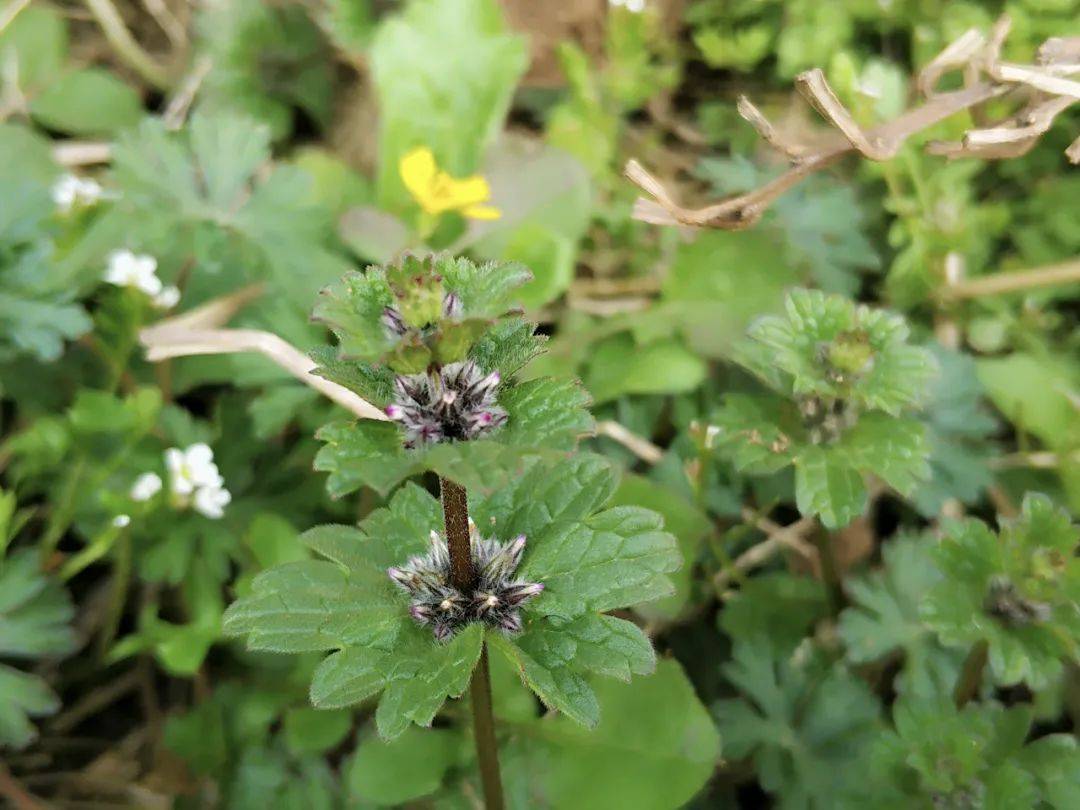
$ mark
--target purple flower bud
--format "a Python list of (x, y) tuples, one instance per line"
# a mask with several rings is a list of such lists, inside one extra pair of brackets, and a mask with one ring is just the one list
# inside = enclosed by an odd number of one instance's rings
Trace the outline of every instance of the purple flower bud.
[(404, 410), (401, 406), (390, 404), (385, 409), (386, 415), (391, 419), (396, 421), (401, 419), (404, 414)]
[(460, 298), (453, 292), (444, 294), (443, 303), (443, 313), (446, 318), (456, 318), (460, 316), (462, 308)]
[(501, 619), (498, 626), (505, 631), (512, 634), (518, 633), (522, 630), (523, 626), (520, 616), (517, 612), (511, 612), (505, 614)]
[(393, 307), (389, 306), (384, 308), (381, 318), (383, 324), (387, 331), (393, 335), (399, 337), (404, 335), (409, 330), (399, 311)]

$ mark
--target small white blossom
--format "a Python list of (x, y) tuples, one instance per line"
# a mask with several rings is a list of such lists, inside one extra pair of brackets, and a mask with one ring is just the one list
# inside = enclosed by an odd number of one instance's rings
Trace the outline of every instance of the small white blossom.
[(112, 525), (117, 528), (125, 528), (130, 524), (131, 520), (130, 516), (126, 514), (119, 514), (113, 518)]
[(77, 206), (94, 206), (103, 196), (103, 189), (96, 181), (69, 173), (62, 176), (52, 187), (52, 199), (62, 213), (68, 214)]
[(208, 518), (215, 519), (221, 518), (224, 513), (224, 508), (231, 500), (231, 495), (229, 491), (223, 488), (205, 486), (195, 491), (193, 499), (193, 506), (196, 511)]
[(148, 472), (139, 476), (134, 483), (130, 492), (130, 496), (133, 500), (141, 502), (149, 500), (153, 497), (162, 489), (163, 483), (161, 478), (156, 473)]
[(153, 298), (162, 292), (163, 284), (156, 274), (157, 262), (152, 256), (134, 254), (131, 250), (121, 249), (110, 254), (104, 280), (117, 286), (135, 287)]
[(171, 309), (179, 302), (181, 295), (179, 288), (175, 286), (171, 285), (163, 288), (160, 293), (153, 297), (153, 302), (154, 306), (160, 309), (166, 310)]
[(222, 486), (223, 480), (213, 459), (213, 450), (204, 443), (196, 443), (183, 450), (176, 448), (169, 448), (165, 454), (166, 465), (170, 473), (170, 485), (173, 493), (183, 496), (189, 495), (197, 489), (205, 487), (216, 489)]
[(633, 13), (640, 13), (644, 11), (646, 4), (646, 0), (609, 0), (610, 5), (618, 7), (624, 7), (629, 11)]

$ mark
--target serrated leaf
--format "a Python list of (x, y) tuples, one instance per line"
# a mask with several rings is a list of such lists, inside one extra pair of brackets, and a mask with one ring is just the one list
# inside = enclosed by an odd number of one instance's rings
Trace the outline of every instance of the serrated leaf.
[(736, 645), (732, 661), (723, 668), (728, 679), (745, 694), (745, 699), (721, 700), (714, 708), (727, 755), (734, 758), (751, 756), (763, 789), (778, 796), (784, 808), (810, 808), (829, 805), (844, 789), (859, 779), (861, 759), (879, 727), (877, 699), (840, 664), (830, 664), (817, 655), (777, 658), (763, 639), (753, 639)]
[(523, 636), (529, 646), (526, 651), (519, 643), (494, 634), (491, 642), (492, 648), (502, 652), (516, 668), (526, 685), (550, 708), (561, 712), (574, 721), (590, 728), (598, 724), (600, 709), (595, 694), (585, 679), (568, 665), (569, 658), (565, 650), (560, 654), (557, 647), (551, 646), (551, 636), (529, 639), (529, 635)]
[(920, 616), (919, 606), (927, 593), (941, 581), (941, 575), (931, 556), (932, 538), (904, 536), (889, 541), (882, 546), (883, 569), (862, 576), (845, 579), (845, 590), (853, 604), (840, 614), (838, 632), (845, 645), (847, 659), (855, 663), (864, 663), (881, 660), (894, 651), (902, 651), (903, 667), (897, 678), (895, 690), (900, 694), (926, 698), (948, 693), (954, 684), (963, 654), (942, 648)]
[(802, 451), (796, 461), (796, 503), (802, 515), (818, 515), (827, 528), (834, 529), (847, 525), (864, 511), (867, 499), (867, 491), (861, 475), (857, 470), (848, 465), (845, 457), (821, 446), (809, 446)]
[(778, 397), (729, 394), (724, 397), (722, 408), (711, 418), (711, 425), (717, 428), (714, 439), (717, 452), (730, 460), (737, 470), (753, 474), (771, 474), (793, 463), (799, 442), (804, 439), (802, 426), (796, 421), (794, 409)]
[(428, 643), (420, 648), (421, 652), (415, 657), (416, 666), (411, 676), (391, 679), (376, 710), (376, 724), (380, 735), (386, 739), (392, 739), (400, 735), (412, 723), (423, 726), (429, 726), (436, 712), (448, 697), (458, 697), (466, 691), (483, 645), (484, 627), (474, 623), (445, 644)]
[(59, 700), (42, 678), (0, 664), (0, 747), (24, 748), (37, 737), (37, 732), (29, 719), (54, 714), (60, 707)]
[(1001, 532), (997, 536), (981, 522), (973, 519), (950, 524), (935, 551), (935, 559), (946, 580), (930, 591), (922, 605), (922, 617), (945, 644), (965, 649), (980, 641), (987, 642), (989, 666), (995, 682), (1004, 686), (1022, 682), (1038, 689), (1059, 676), (1063, 660), (1071, 658), (1080, 640), (1080, 616), (1075, 609), (1080, 600), (1080, 559), (1075, 555), (1080, 542), (1080, 530), (1073, 526), (1068, 513), (1055, 507), (1047, 497), (1031, 493), (1024, 499), (1019, 517), (1003, 521)]
[(798, 644), (807, 636), (813, 625), (827, 614), (826, 594), (823, 584), (815, 578), (779, 572), (770, 572), (749, 578), (726, 603), (719, 617), (719, 625), (736, 643), (760, 639), (766, 640), (778, 658), (792, 654)]
[(74, 633), (70, 625), (74, 612), (70, 599), (61, 586), (41, 573), (39, 557), (35, 549), (25, 548), (0, 561), (0, 655), (28, 659), (62, 656), (75, 647)]
[(874, 474), (902, 494), (908, 494), (919, 484), (926, 480), (930, 475), (924, 425), (916, 420), (888, 416), (882, 413), (867, 413), (860, 417), (856, 425), (843, 434), (834, 447), (846, 455), (852, 467)]
[(591, 517), (582, 524), (568, 526), (555, 524), (537, 538), (534, 548), (523, 563), (521, 574), (529, 580), (543, 582), (546, 587), (544, 594), (535, 602), (535, 609), (554, 615), (574, 616), (588, 610), (605, 611), (669, 595), (674, 588), (665, 574), (677, 569), (682, 563), (674, 537), (662, 530), (662, 521), (656, 513), (636, 507), (614, 507)]
[(765, 362), (782, 370), (790, 379), (790, 393), (842, 400), (895, 415), (925, 400), (928, 385), (937, 370), (932, 356), (926, 350), (908, 344), (909, 330), (904, 320), (898, 315), (856, 304), (843, 296), (826, 294), (815, 290), (795, 290), (787, 298), (785, 316), (769, 316), (759, 319), (750, 330), (750, 337), (770, 350), (767, 355), (755, 356), (750, 370), (759, 371), (767, 380), (773, 369), (758, 364)]

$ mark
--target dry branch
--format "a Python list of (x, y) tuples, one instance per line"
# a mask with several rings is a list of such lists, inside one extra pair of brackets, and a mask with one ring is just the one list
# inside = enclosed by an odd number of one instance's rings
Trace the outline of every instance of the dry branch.
[[(634, 217), (649, 223), (735, 230), (753, 226), (776, 199), (808, 176), (855, 152), (873, 161), (890, 160), (911, 137), (962, 111), (978, 112), (979, 105), (1012, 92), (1025, 99), (1025, 106), (1011, 117), (993, 125), (970, 130), (960, 142), (931, 142), (927, 151), (951, 157), (1011, 158), (1028, 152), (1061, 112), (1080, 100), (1080, 82), (1069, 77), (1080, 72), (1080, 38), (1052, 38), (1039, 48), (1038, 64), (1030, 66), (1001, 62), (998, 55), (1010, 25), (1008, 17), (1001, 17), (988, 35), (970, 29), (936, 56), (917, 77), (916, 86), (925, 99), (924, 103), (877, 127), (864, 131), (837, 97), (819, 68), (798, 75), (795, 87), (836, 130), (824, 147), (812, 148), (781, 135), (758, 108), (743, 96), (738, 99), (738, 110), (766, 142), (788, 157), (792, 165), (786, 172), (758, 189), (695, 210), (679, 205), (664, 184), (633, 159), (625, 167), (625, 176), (650, 196), (637, 199)], [(946, 73), (961, 70), (965, 86), (960, 90), (938, 93), (935, 88)], [(1070, 162), (1080, 162), (1080, 137), (1065, 151)]]
[(387, 416), (378, 408), (343, 386), (313, 374), (316, 364), (302, 352), (276, 335), (261, 330), (216, 328), (228, 321), (236, 312), (262, 292), (260, 285), (253, 285), (179, 316), (161, 322), (140, 332), (139, 338), (146, 350), (147, 359), (153, 362), (184, 356), (254, 352), (260, 353), (304, 383), (361, 418), (386, 421)]

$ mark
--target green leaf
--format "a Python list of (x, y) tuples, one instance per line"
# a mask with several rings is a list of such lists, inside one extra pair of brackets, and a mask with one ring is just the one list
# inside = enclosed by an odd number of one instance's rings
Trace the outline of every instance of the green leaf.
[(665, 574), (677, 569), (682, 563), (675, 538), (662, 530), (662, 519), (656, 513), (637, 507), (622, 506), (609, 509), (592, 516), (580, 524), (553, 524), (536, 538), (535, 543), (522, 564), (521, 574), (526, 580), (544, 582), (546, 591), (534, 603), (534, 610), (557, 616), (575, 616), (587, 610), (606, 611), (669, 595), (674, 588)]
[(86, 68), (65, 74), (30, 101), (30, 111), (34, 119), (50, 128), (77, 135), (92, 135), (109, 134), (137, 124), (143, 115), (141, 99), (134, 89), (110, 73), (96, 68)]
[(785, 316), (768, 316), (757, 321), (750, 331), (750, 337), (769, 351), (752, 356), (751, 369), (767, 380), (776, 368), (788, 375), (790, 390), (782, 392), (844, 400), (865, 408), (879, 410), (894, 415), (919, 404), (926, 396), (928, 384), (937, 370), (932, 356), (925, 350), (908, 344), (908, 327), (900, 316), (853, 303), (850, 299), (813, 290), (795, 290), (787, 298)]
[(66, 23), (60, 11), (52, 7), (39, 4), (23, 8), (0, 34), (0, 55), (7, 61), (9, 53), (14, 56), (13, 72), (24, 94), (30, 95), (52, 82), (60, 72), (67, 54), (68, 38)]
[[(435, 644), (424, 634), (426, 643), (420, 647), (415, 657), (403, 659), (410, 670), (415, 663), (415, 669), (407, 676), (394, 678), (387, 686), (376, 712), (376, 724), (380, 735), (388, 740), (397, 737), (412, 723), (429, 727), (435, 714), (448, 697), (459, 697), (467, 688), (483, 647), (484, 631), (482, 625), (473, 624), (461, 632), (446, 644)], [(399, 663), (394, 674), (402, 672)]]
[(70, 624), (75, 611), (65, 590), (41, 573), (39, 556), (36, 549), (26, 548), (15, 553), (0, 563), (0, 655), (29, 659), (60, 657), (75, 648), (75, 638)]
[(675, 536), (684, 564), (669, 576), (676, 590), (672, 596), (639, 606), (636, 611), (647, 618), (659, 617), (667, 620), (676, 617), (691, 602), (691, 589), (694, 583), (693, 564), (706, 537), (712, 528), (708, 516), (681, 493), (659, 481), (628, 473), (623, 476), (612, 503), (616, 506), (627, 505), (645, 506), (659, 513), (663, 518), (665, 530)]
[(845, 526), (861, 514), (866, 507), (867, 493), (862, 477), (858, 471), (847, 465), (845, 456), (819, 446), (809, 446), (802, 451), (796, 461), (796, 503), (802, 515), (818, 515), (827, 528), (834, 529)]
[(918, 420), (891, 417), (881, 413), (869, 413), (862, 416), (856, 425), (843, 434), (836, 446), (836, 450), (845, 453), (852, 467), (876, 475), (901, 494), (907, 494), (930, 476), (924, 426)]
[(0, 747), (22, 748), (37, 738), (37, 732), (29, 718), (50, 716), (60, 708), (60, 701), (42, 678), (0, 664)]
[(783, 807), (806, 808), (830, 806), (838, 794), (861, 778), (867, 746), (879, 728), (879, 705), (865, 685), (839, 664), (829, 664), (819, 653), (778, 658), (765, 639), (755, 638), (735, 645), (732, 661), (723, 667), (725, 675), (744, 695), (746, 699), (726, 699), (717, 703), (714, 709), (727, 756), (733, 758), (752, 757), (761, 786), (770, 793), (779, 795)]
[(827, 612), (826, 594), (822, 583), (814, 578), (779, 572), (769, 572), (749, 578), (726, 603), (719, 616), (719, 625), (736, 643), (764, 639), (778, 658), (792, 654), (799, 643), (804, 640), (812, 628)]
[(529, 724), (527, 738), (514, 744), (511, 753), (518, 756), (503, 757), (508, 788), (526, 790), (530, 796), (544, 796), (552, 807), (588, 807), (597, 810), (645, 810), (653, 808), (684, 806), (712, 775), (721, 739), (678, 662), (664, 659), (653, 676), (630, 685), (607, 681), (596, 684), (596, 696), (603, 719), (593, 731), (575, 725), (569, 717), (542, 718)]
[(996, 428), (996, 422), (987, 412), (983, 402), (983, 388), (978, 379), (975, 362), (967, 355), (944, 349), (935, 343), (929, 345), (942, 371), (932, 386), (924, 417), (927, 428), (926, 444), (929, 449), (930, 480), (919, 486), (911, 496), (915, 506), (925, 516), (937, 515), (946, 499), (955, 498), (966, 504), (973, 504), (994, 479), (988, 465), (989, 441)]
[(398, 175), (399, 159), (413, 147), (426, 146), (434, 150), (439, 166), (457, 177), (471, 173), (479, 167), (482, 151), (493, 139), (508, 109), (512, 93), (527, 64), (526, 44), (519, 38), (506, 33), (497, 4), (489, 0), (412, 0), (401, 15), (383, 21), (371, 47), (370, 60), (379, 102), (379, 159), (376, 177), (380, 206), (396, 213), (411, 208), (411, 200)]
[(768, 233), (755, 229), (743, 232), (701, 231), (692, 242), (678, 245), (671, 268), (664, 280), (662, 299), (669, 320), (674, 322), (691, 347), (708, 357), (728, 357), (734, 343), (743, 336), (753, 317), (781, 310), (784, 290), (797, 280), (790, 265), (776, 249), (775, 242)]
[(846, 648), (846, 659), (857, 664), (879, 661), (897, 650), (903, 654), (903, 667), (897, 677), (896, 689), (899, 694), (926, 698), (949, 693), (959, 671), (962, 653), (942, 648), (920, 615), (919, 607), (926, 594), (940, 582), (942, 577), (931, 555), (933, 541), (930, 537), (903, 536), (889, 541), (882, 546), (883, 569), (845, 580), (845, 590), (853, 605), (841, 612), (838, 630)]
[(988, 645), (990, 671), (996, 684), (1009, 685), (1022, 682), (1039, 690), (1059, 677), (1064, 660), (1071, 660), (1080, 641), (1080, 617), (1075, 609), (1080, 600), (1080, 559), (1075, 555), (1080, 542), (1080, 530), (1071, 524), (1068, 513), (1055, 507), (1047, 497), (1029, 493), (1017, 518), (1004, 521), (999, 536), (975, 519), (949, 524), (934, 556), (945, 580), (930, 591), (922, 605), (922, 617), (945, 644), (965, 650), (980, 640)]
[(333, 90), (332, 66), (318, 28), (304, 10), (295, 7), (267, 5), (256, 0), (225, 0), (205, 7), (198, 16), (199, 44), (213, 64), (200, 91), (201, 106), (208, 111), (240, 112), (267, 124), (276, 138), (287, 136), (292, 131), (293, 107), (301, 108), (314, 122), (324, 126), (329, 123), (332, 110)]
[(352, 727), (352, 714), (348, 711), (327, 711), (304, 707), (288, 709), (283, 718), (283, 730), (286, 743), (294, 754), (322, 753), (337, 746), (347, 735)]
[(346, 778), (350, 793), (354, 800), (373, 803), (380, 806), (395, 806), (418, 799), (433, 793), (441, 786), (447, 773), (457, 760), (463, 741), (457, 732), (447, 729), (422, 729), (410, 728), (395, 740), (388, 742), (372, 735), (362, 740), (346, 766)]
[(724, 396), (721, 409), (712, 416), (711, 425), (717, 428), (714, 439), (717, 452), (730, 460), (737, 470), (753, 474), (771, 474), (793, 463), (797, 449), (796, 443), (805, 439), (804, 432), (792, 407), (777, 396), (760, 396), (732, 393)]
[(599, 721), (600, 709), (595, 693), (586, 681), (570, 664), (575, 646), (569, 639), (563, 639), (553, 633), (523, 635), (519, 641), (493, 634), (490, 642), (493, 649), (500, 651), (518, 671), (523, 681), (548, 707), (564, 714), (577, 723), (593, 729)]
[(628, 394), (652, 394), (683, 393), (697, 388), (705, 378), (707, 369), (704, 361), (676, 340), (667, 340), (637, 345), (629, 333), (621, 333), (598, 344), (594, 349), (586, 376), (586, 383), (596, 402), (602, 402)]

